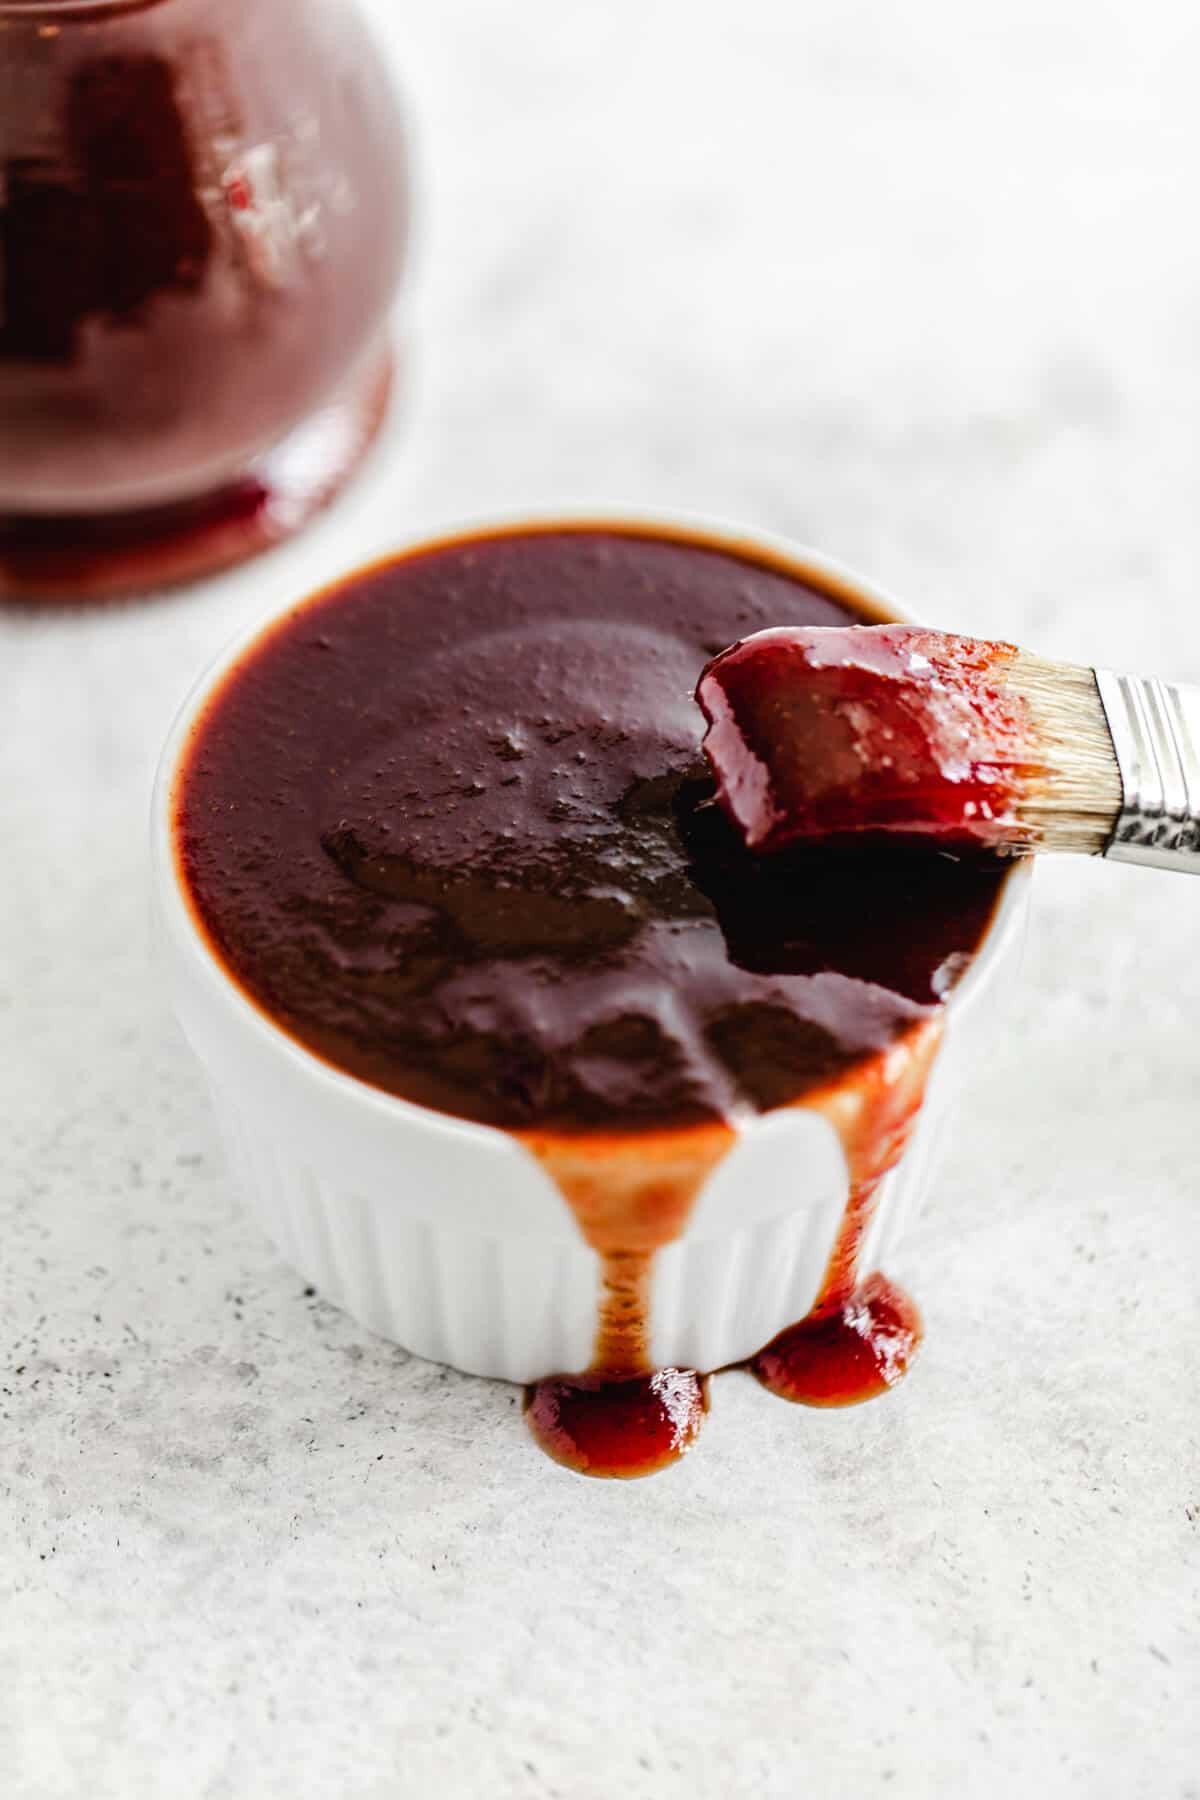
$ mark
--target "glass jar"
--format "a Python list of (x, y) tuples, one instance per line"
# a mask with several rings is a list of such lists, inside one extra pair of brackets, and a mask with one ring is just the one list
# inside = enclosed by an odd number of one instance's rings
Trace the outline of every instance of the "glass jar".
[(384, 413), (390, 378), (389, 311), (403, 263), (408, 211), (405, 144), (387, 75), (351, 0), (0, 0), (0, 596), (55, 599), (131, 592), (196, 576), (279, 540), (333, 495), (357, 463)]

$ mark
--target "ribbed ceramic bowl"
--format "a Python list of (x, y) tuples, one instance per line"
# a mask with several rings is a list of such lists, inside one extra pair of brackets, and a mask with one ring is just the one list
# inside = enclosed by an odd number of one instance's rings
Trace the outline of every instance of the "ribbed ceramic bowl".
[[(500, 1130), (450, 1117), (396, 1098), (326, 1064), (275, 1025), (229, 978), (197, 927), (181, 879), (173, 842), (173, 792), (190, 733), (209, 696), (266, 627), (261, 622), (222, 653), (188, 698), (163, 751), (153, 803), (153, 856), (156, 909), (172, 1001), (182, 1028), (206, 1071), (233, 1175), (282, 1251), (322, 1293), (371, 1328), (423, 1356), (475, 1374), (520, 1382), (588, 1366), (597, 1324), (599, 1264), (551, 1177), (522, 1143)], [(651, 1299), (651, 1353), (656, 1364), (713, 1369), (745, 1358), (809, 1309), (820, 1285), (849, 1191), (839, 1137), (822, 1116), (800, 1105), (751, 1119), (702, 1189), (682, 1236), (656, 1256)], [(906, 1155), (885, 1179), (860, 1259), (864, 1270), (880, 1264), (930, 1177), (931, 1160), (965, 1074), (989, 1045), (1020, 949), (1029, 873), (1021, 866), (1009, 877), (978, 957), (948, 1001), (945, 1036), (916, 1133)], [(769, 536), (689, 520), (591, 512), (495, 521), (496, 529), (559, 524), (633, 525), (720, 548), (764, 553), (813, 585), (852, 595), (880, 616), (901, 617), (887, 595), (824, 557)], [(400, 551), (461, 534), (441, 530)]]

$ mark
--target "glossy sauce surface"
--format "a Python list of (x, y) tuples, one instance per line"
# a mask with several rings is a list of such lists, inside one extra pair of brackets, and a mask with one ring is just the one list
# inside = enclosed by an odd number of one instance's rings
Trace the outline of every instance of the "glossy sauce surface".
[(651, 1368), (647, 1292), (654, 1253), (682, 1231), (695, 1196), (748, 1114), (802, 1101), (823, 1109), (846, 1145), (853, 1189), (842, 1254), (822, 1294), (828, 1311), (851, 1300), (857, 1249), (882, 1174), (898, 1157), (918, 1108), (946, 994), (987, 927), (1004, 873), (988, 860), (752, 857), (714, 801), (691, 690), (703, 662), (734, 637), (779, 619), (836, 625), (855, 617), (851, 603), (764, 563), (683, 540), (583, 528), (454, 541), (379, 567), (302, 607), (256, 643), (208, 702), (185, 755), (176, 798), (177, 845), (186, 887), (213, 949), (256, 1002), (319, 1056), (408, 1100), (517, 1132), (554, 1177), (604, 1270), (595, 1357), (586, 1376), (551, 1376), (530, 1394), (529, 1422), (546, 1449), (587, 1473), (644, 1473), (688, 1447), (703, 1415), (703, 1385), (695, 1372)]
[(691, 545), (580, 530), (465, 542), (395, 561), (304, 607), (260, 641), (211, 701), (195, 735), (178, 801), (179, 846), (189, 890), (212, 942), (253, 997), (318, 1054), (375, 1084), (431, 1107), (501, 1127), (583, 1131), (691, 1125), (785, 1104), (892, 1042), (935, 1006), (989, 919), (1001, 877), (996, 865), (923, 857), (755, 859), (713, 804), (691, 689), (705, 658), (731, 634), (769, 618), (844, 621), (849, 608), (777, 572)]
[(657, 1473), (687, 1453), (697, 1437), (708, 1408), (708, 1380), (692, 1369), (667, 1368), (625, 1378), (597, 1368), (581, 1375), (549, 1377), (532, 1386), (526, 1400), (526, 1419), (537, 1443), (548, 1455), (581, 1475), (626, 1479)]
[(1011, 645), (955, 637), (911, 626), (891, 624), (837, 629), (771, 628), (731, 647), (705, 669), (696, 692), (710, 724), (704, 747), (716, 776), (720, 802), (751, 848), (766, 852), (801, 843), (912, 839), (953, 849), (1014, 845), (1023, 839), (1018, 807), (1034, 757), (1031, 722), (1021, 696), (1006, 687), (1006, 672), (1016, 653)]

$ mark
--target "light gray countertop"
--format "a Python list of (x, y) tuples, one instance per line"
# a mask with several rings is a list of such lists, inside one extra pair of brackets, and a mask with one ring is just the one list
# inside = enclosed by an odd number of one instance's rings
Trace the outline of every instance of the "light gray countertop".
[(1197, 15), (1185, 4), (831, 5), (614, 0), (606, 7), (379, 0), (415, 108), (424, 186), (407, 400), (364, 481), (300, 543), (205, 589), (105, 616), (0, 616), (0, 1784), (11, 1800), (312, 1796), (997, 1796), (1199, 1796), (1200, 1272), (1198, 887), (1169, 876), (1065, 861), (1039, 872), (1019, 1019), (992, 1069), (980, 1070), (947, 1162), (894, 1265), (924, 1305), (928, 1342), (908, 1384), (882, 1404), (824, 1415), (779, 1405), (743, 1376), (720, 1377), (698, 1452), (668, 1475), (636, 1484), (585, 1483), (541, 1459), (524, 1434), (517, 1392), (417, 1362), (307, 1295), (229, 1190), (199, 1074), (168, 1019), (147, 946), (146, 810), (155, 754), (182, 693), (234, 628), (401, 534), (451, 518), (578, 497), (716, 513), (788, 533), (855, 564), (939, 624), (1016, 638), (1046, 653), (1200, 678), (1200, 234), (1195, 227)]

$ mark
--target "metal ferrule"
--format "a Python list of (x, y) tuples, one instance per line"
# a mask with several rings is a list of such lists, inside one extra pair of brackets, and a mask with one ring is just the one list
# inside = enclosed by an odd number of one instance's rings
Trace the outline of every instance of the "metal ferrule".
[(1095, 678), (1107, 720), (1123, 786), (1123, 804), (1105, 855), (1112, 859), (1200, 874), (1200, 689), (1095, 670)]

